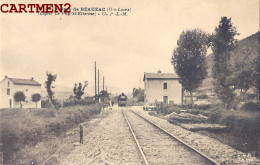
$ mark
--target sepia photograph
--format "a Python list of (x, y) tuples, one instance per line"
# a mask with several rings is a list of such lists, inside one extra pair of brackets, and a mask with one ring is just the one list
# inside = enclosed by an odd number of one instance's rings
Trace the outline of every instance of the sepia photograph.
[(61, 0), (1, 0), (0, 11), (0, 164), (7, 165), (260, 165), (260, 17), (260, 0), (166, 0), (162, 1), (152, 0), (87, 0), (83, 1)]

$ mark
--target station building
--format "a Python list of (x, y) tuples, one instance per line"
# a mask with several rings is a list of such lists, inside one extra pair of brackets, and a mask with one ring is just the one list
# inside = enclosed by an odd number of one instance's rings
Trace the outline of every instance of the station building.
[[(19, 102), (15, 102), (14, 98), (14, 94), (18, 91), (22, 91), (25, 94), (26, 98), (25, 102), (22, 102), (23, 108), (36, 108), (36, 103), (31, 101), (31, 96), (36, 93), (41, 94), (41, 84), (36, 81), (32, 78), (30, 79), (26, 79), (10, 78), (6, 76), (5, 77), (0, 83), (0, 108), (20, 108), (20, 104)], [(38, 101), (37, 104), (37, 108), (41, 108), (41, 101)]]
[(177, 75), (173, 73), (162, 73), (160, 70), (156, 73), (144, 73), (143, 82), (144, 80), (144, 104), (148, 106), (150, 105), (154, 105), (154, 103), (158, 102), (162, 102), (166, 104), (182, 104), (183, 100), (183, 92), (182, 85), (178, 82), (179, 79)]

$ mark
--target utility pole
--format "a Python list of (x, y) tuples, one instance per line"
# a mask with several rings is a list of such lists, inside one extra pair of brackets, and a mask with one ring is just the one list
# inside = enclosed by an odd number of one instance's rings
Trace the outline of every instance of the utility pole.
[(141, 87), (141, 77), (139, 77), (139, 90)]
[(104, 90), (104, 75), (103, 77), (103, 92)]
[(99, 68), (98, 70), (98, 102), (99, 100)]
[(96, 60), (94, 64), (95, 72), (95, 101), (96, 99), (96, 94), (97, 96), (96, 91), (97, 93), (96, 89), (97, 91), (96, 86)]

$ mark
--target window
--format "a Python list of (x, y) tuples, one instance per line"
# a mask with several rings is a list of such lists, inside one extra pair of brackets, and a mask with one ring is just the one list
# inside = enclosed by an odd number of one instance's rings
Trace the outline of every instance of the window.
[(8, 80), (8, 87), (10, 87), (10, 82)]
[(26, 89), (26, 92), (28, 92), (28, 89)]
[(166, 90), (167, 90), (167, 82), (164, 82), (163, 85), (163, 89)]
[(10, 95), (10, 89), (8, 87), (7, 91), (7, 95)]

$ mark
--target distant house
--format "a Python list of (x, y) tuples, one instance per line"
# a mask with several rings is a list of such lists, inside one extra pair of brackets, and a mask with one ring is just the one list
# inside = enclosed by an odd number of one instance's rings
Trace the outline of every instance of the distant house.
[(144, 73), (144, 79), (143, 77), (144, 85), (144, 101), (145, 105), (152, 105), (156, 102), (163, 102), (167, 104), (171, 103), (172, 104), (182, 104), (182, 96), (183, 98), (182, 86), (179, 82), (178, 80), (179, 78), (173, 73), (162, 73), (159, 69), (158, 73)]
[[(23, 104), (23, 108), (34, 108), (36, 107), (35, 103), (31, 101), (31, 97), (34, 93), (38, 93), (41, 94), (41, 84), (37, 82), (32, 78), (30, 79), (26, 79), (10, 78), (6, 76), (5, 77), (0, 83), (0, 108), (19, 108), (20, 106), (19, 102), (15, 102), (14, 99), (14, 94), (18, 91), (23, 91), (26, 97), (26, 101), (21, 104)], [(41, 102), (40, 100), (37, 104), (37, 108), (41, 108)]]

